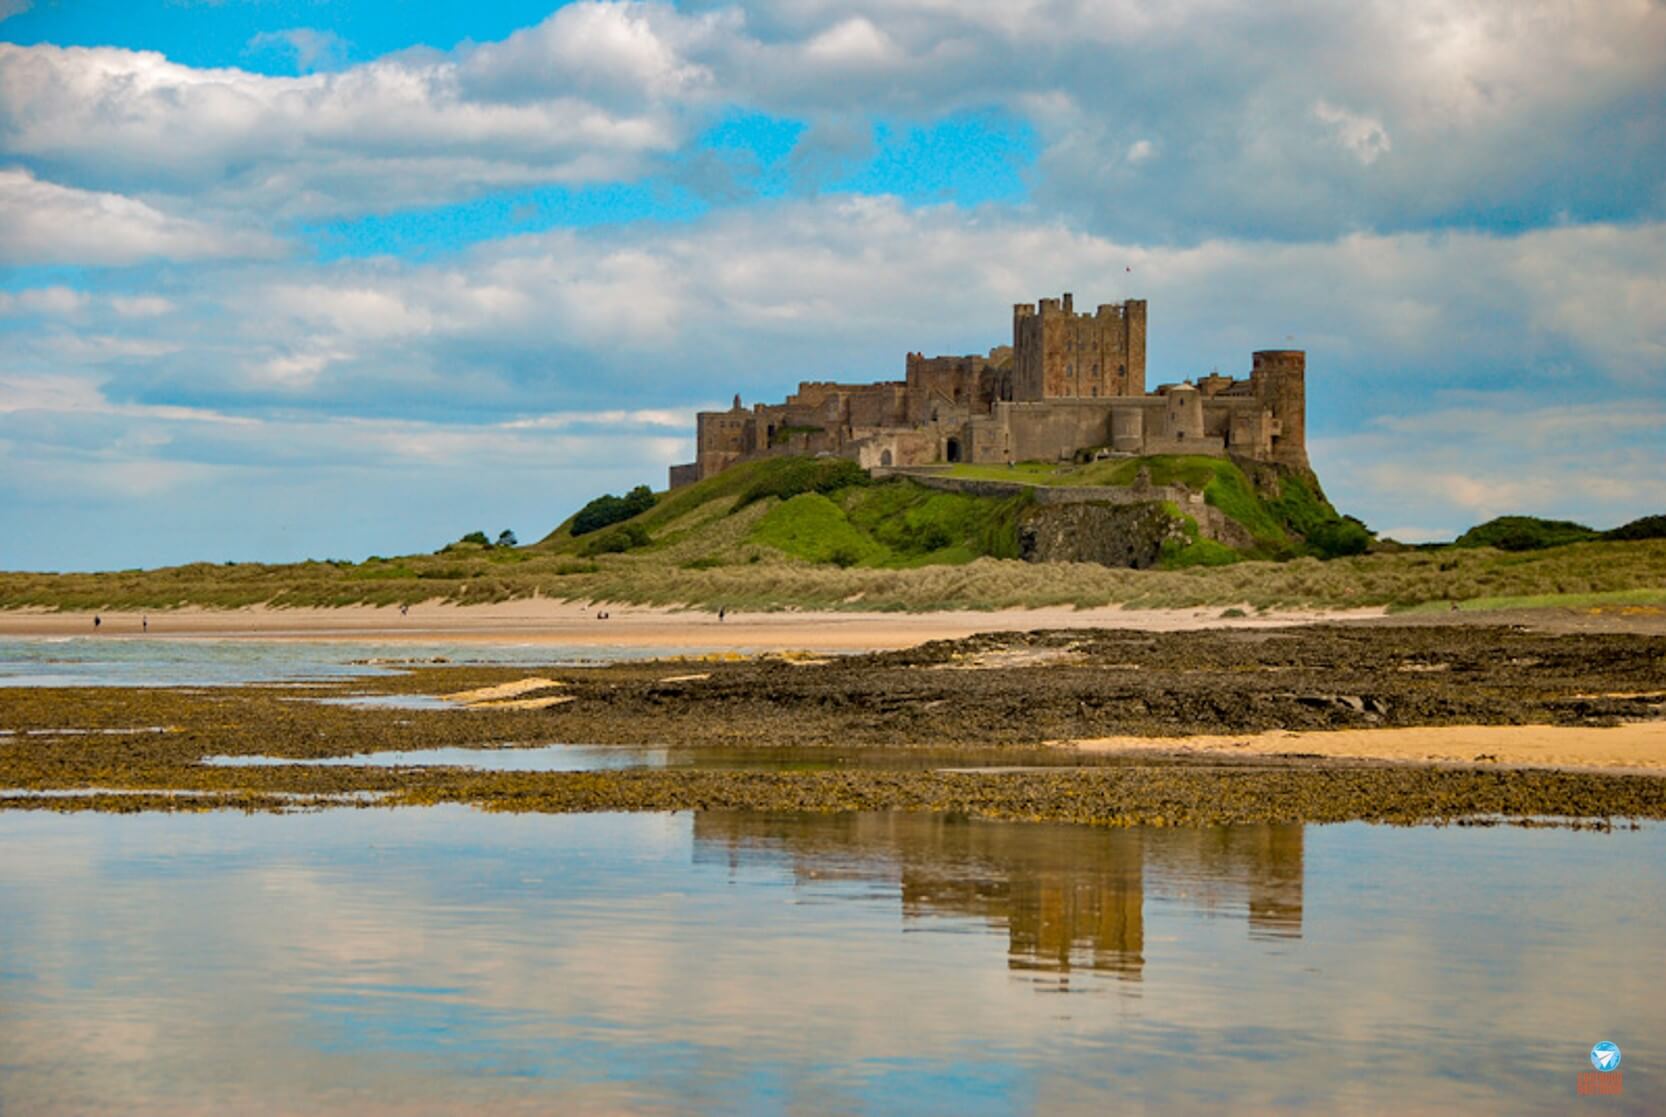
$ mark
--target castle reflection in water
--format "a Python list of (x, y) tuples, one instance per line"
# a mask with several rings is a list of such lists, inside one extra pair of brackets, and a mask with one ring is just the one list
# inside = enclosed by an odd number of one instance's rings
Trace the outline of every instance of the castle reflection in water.
[(1244, 919), (1250, 938), (1300, 938), (1302, 926), (1303, 880), (1303, 828), (1300, 824), (1111, 830), (1061, 825), (1015, 825), (943, 815), (859, 814), (817, 816), (708, 812), (694, 815), (695, 860), (739, 866), (778, 861), (804, 883), (849, 880), (898, 887), (904, 918), (971, 917), (1008, 930), (1010, 968), (1067, 975), (1074, 969), (1090, 969), (1138, 982), (1145, 964), (1146, 900), (1173, 901), (1192, 910)]

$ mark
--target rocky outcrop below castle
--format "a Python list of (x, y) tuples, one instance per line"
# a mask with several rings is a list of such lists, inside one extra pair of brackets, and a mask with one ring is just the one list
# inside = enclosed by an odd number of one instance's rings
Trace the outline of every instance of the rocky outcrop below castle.
[(1027, 562), (1085, 562), (1114, 567), (1145, 569), (1158, 565), (1166, 547), (1184, 546), (1187, 540), (1181, 525), (1160, 503), (1106, 504), (1084, 502), (1038, 506), (1019, 526), (1019, 555)]
[(1153, 485), (1144, 473), (1130, 486), (1054, 486), (954, 476), (925, 469), (875, 470), (876, 480), (899, 476), (927, 488), (996, 500), (1025, 495), (1034, 506), (1022, 516), (1018, 531), (1019, 557), (1029, 562), (1085, 562), (1140, 570), (1160, 565), (1164, 557), (1203, 538), (1235, 551), (1251, 550), (1257, 543), (1251, 532), (1207, 500), (1204, 492), (1182, 485)]

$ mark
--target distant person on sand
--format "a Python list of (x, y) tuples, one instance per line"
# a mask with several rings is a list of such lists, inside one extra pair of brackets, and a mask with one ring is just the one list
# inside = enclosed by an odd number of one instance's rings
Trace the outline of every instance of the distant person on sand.
[(724, 621), (726, 616), (726, 607), (720, 606), (719, 612), (718, 616), (720, 623)]
[(408, 616), (408, 604), (403, 604), (403, 602), (400, 606), (400, 612), (402, 616)]
[(96, 631), (101, 625), (101, 616), (95, 615), (93, 622), (94, 627)]
[(142, 631), (148, 633), (148, 615), (142, 616)]

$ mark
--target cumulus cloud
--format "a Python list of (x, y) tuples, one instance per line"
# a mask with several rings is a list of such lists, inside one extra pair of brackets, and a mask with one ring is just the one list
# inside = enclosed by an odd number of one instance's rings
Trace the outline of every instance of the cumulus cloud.
[(809, 121), (797, 170), (818, 168), (813, 152), (839, 118), (931, 120), (966, 110), (1003, 109), (1032, 126), (1042, 145), (1032, 182), (1038, 204), (1109, 236), (1192, 242), (1210, 236), (1330, 237), (1352, 229), (1389, 230), (1492, 220), (1511, 227), (1659, 215), (1666, 149), (1636, 139), (1666, 131), (1659, 58), (1666, 54), (1666, 7), (1638, 0), (1598, 6), (1543, 0), (1369, 2), (1321, 9), (1293, 0), (1151, 4), (1141, 0), (950, 4), (940, 0), (737, 3), (683, 11), (667, 4), (584, 0), (498, 42), (389, 56), (331, 73), (285, 78), (182, 66), (150, 52), (0, 44), (0, 145), (42, 172), (91, 189), (180, 194), (277, 216), (355, 213), (464, 198), (500, 186), (624, 181), (664, 174), (718, 112), (737, 107)]
[(141, 201), (116, 194), (78, 189), (38, 179), (26, 169), (0, 169), (0, 264), (19, 265), (68, 263), (85, 264), (129, 264), (152, 258), (193, 259), (275, 253), (279, 248), (276, 242), (265, 235), (219, 229), (205, 223), (165, 213)]
[(1244, 372), (1252, 349), (1290, 345), (1309, 348), (1315, 427), (1352, 428), (1358, 415), (1423, 410), (1433, 394), (1459, 382), (1480, 390), (1536, 390), (1552, 398), (1619, 397), (1666, 390), (1666, 287), (1656, 263), (1666, 255), (1666, 224), (1567, 227), (1509, 236), (1463, 233), (1356, 234), (1321, 243), (1233, 240), (1155, 247), (1089, 235), (1064, 224), (995, 208), (909, 208), (894, 199), (853, 196), (776, 203), (761, 210), (727, 210), (686, 226), (559, 230), (491, 242), (453, 259), (415, 263), (390, 260), (222, 265), (172, 290), (153, 316), (135, 319), (133, 305), (101, 297), (79, 311), (90, 316), (74, 336), (43, 332), (14, 347), (14, 370), (124, 364), (116, 390), (144, 400), (191, 398), (244, 409), (279, 400), (287, 407), (411, 417), (457, 413), (513, 419), (529, 412), (616, 408), (621, 398), (653, 406), (684, 406), (735, 390), (776, 398), (802, 379), (896, 377), (905, 351), (977, 352), (1008, 341), (1011, 303), (1068, 288), (1084, 302), (1148, 297), (1152, 308), (1150, 375), (1153, 383), (1209, 371)]
[(704, 74), (656, 31), (667, 20), (680, 35), (690, 35), (690, 20), (672, 20), (673, 12), (623, 4), (577, 4), (562, 8), (534, 30), (450, 56), (396, 55), (334, 73), (275, 78), (234, 69), (197, 69), (148, 51), (0, 44), (0, 146), (52, 174), (101, 189), (197, 196), (219, 206), (280, 216), (360, 212), (458, 198), (495, 186), (633, 179), (686, 138), (679, 120), (685, 102), (697, 98)]

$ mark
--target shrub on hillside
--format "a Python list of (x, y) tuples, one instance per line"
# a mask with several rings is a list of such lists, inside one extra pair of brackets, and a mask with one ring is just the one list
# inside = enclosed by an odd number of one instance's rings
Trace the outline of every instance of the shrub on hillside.
[(866, 471), (853, 461), (840, 458), (795, 458), (782, 463), (779, 467), (769, 470), (749, 487), (735, 506), (736, 510), (763, 498), (774, 497), (784, 501), (805, 493), (829, 494), (845, 488), (870, 484), (870, 478)]
[(1600, 537), (1598, 532), (1577, 522), (1548, 520), (1529, 516), (1503, 516), (1474, 527), (1455, 540), (1453, 545), (1460, 547), (1491, 547), (1507, 551), (1529, 551), (1593, 540)]
[(461, 550), (470, 550), (476, 548), (489, 548), (491, 544), (489, 539), (483, 531), (475, 531), (465, 535), (456, 541), (445, 546), (435, 553), (444, 554)]
[(1333, 520), (1325, 521), (1312, 527), (1306, 537), (1308, 545), (1318, 557), (1328, 559), (1361, 554), (1368, 549), (1372, 541), (1372, 535), (1363, 523), (1351, 517), (1339, 517)]
[(653, 507), (657, 499), (647, 485), (639, 485), (622, 497), (606, 494), (587, 503), (573, 518), (571, 533), (575, 537), (591, 533), (631, 518)]
[(639, 524), (627, 524), (590, 540), (580, 551), (580, 555), (587, 556), (614, 553), (620, 553), (648, 545), (651, 539), (646, 529)]
[(1629, 541), (1666, 538), (1666, 515), (1654, 515), (1640, 518), (1603, 533), (1603, 539), (1619, 541)]

